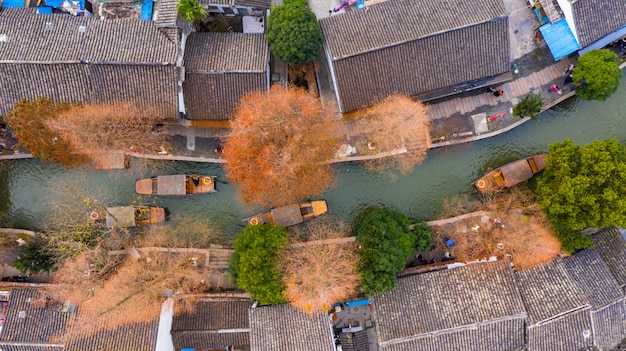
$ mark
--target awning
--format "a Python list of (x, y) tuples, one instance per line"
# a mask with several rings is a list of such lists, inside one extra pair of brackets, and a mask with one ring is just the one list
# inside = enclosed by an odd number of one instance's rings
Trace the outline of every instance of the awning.
[(580, 47), (567, 23), (565, 19), (562, 19), (552, 24), (548, 23), (540, 27), (540, 30), (553, 56), (555, 61), (557, 61), (566, 56), (578, 50)]
[(579, 51), (580, 55), (590, 50), (599, 49), (603, 48), (612, 42), (619, 39), (626, 34), (626, 25), (615, 31), (584, 48), (584, 49)]

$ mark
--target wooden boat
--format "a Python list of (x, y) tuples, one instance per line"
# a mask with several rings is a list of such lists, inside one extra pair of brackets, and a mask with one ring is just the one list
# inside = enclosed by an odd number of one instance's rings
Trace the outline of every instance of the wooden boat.
[(325, 200), (316, 200), (299, 204), (295, 204), (277, 208), (246, 218), (243, 221), (251, 225), (268, 224), (272, 226), (290, 226), (298, 224), (316, 217), (327, 212), (327, 204)]
[(139, 194), (168, 196), (171, 195), (185, 195), (211, 193), (216, 191), (215, 183), (216, 181), (216, 176), (196, 175), (186, 175), (164, 175), (145, 179), (141, 179), (136, 182), (136, 192)]
[[(165, 209), (160, 207), (140, 206), (121, 206), (119, 207), (107, 207), (105, 210), (106, 225), (109, 229), (115, 226), (120, 227), (133, 227), (146, 224), (165, 222)], [(94, 221), (98, 220), (101, 215), (97, 212), (92, 212), (90, 215), (90, 219)]]
[(548, 154), (544, 153), (517, 160), (495, 169), (487, 173), (483, 176), (472, 183), (479, 191), (483, 193), (507, 187), (510, 187), (533, 177), (533, 175), (546, 168), (545, 159)]

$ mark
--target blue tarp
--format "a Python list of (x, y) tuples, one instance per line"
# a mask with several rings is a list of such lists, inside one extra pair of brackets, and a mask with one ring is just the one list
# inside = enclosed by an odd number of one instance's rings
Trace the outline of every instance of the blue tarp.
[(37, 10), (37, 14), (52, 14), (52, 7), (35, 7)]
[(153, 2), (153, 0), (143, 0), (141, 9), (141, 13), (140, 18), (143, 20), (152, 20)]
[(25, 3), (24, 0), (4, 0), (1, 6), (5, 8), (21, 8), (25, 7)]
[(555, 61), (557, 61), (566, 56), (578, 50), (580, 47), (567, 23), (565, 19), (562, 19), (552, 24), (547, 24), (540, 27), (540, 30), (553, 56)]

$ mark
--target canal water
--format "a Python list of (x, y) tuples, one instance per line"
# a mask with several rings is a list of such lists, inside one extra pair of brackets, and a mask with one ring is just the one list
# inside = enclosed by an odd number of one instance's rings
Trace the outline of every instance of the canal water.
[[(616, 138), (621, 143), (626, 143), (626, 76), (619, 91), (604, 102), (590, 102), (574, 97), (541, 114), (538, 118), (499, 136), (471, 143), (431, 150), (426, 161), (411, 173), (392, 182), (388, 178), (367, 173), (356, 164), (346, 163), (336, 165), (338, 180), (334, 188), (323, 195), (329, 205), (329, 212), (338, 218), (349, 220), (361, 209), (370, 204), (383, 204), (392, 206), (418, 220), (430, 220), (439, 214), (443, 199), (472, 190), (470, 183), (487, 170), (528, 155), (547, 151), (551, 143), (569, 138), (582, 146), (596, 139)], [(235, 189), (229, 184), (218, 183), (218, 193), (181, 198), (145, 197), (139, 198), (134, 192), (134, 183), (138, 178), (162, 174), (191, 173), (216, 175), (223, 181), (227, 180), (220, 165), (186, 162), (133, 160), (131, 169), (111, 172), (67, 170), (60, 166), (31, 159), (0, 162), (0, 225), (30, 229), (42, 228), (61, 213), (80, 213), (86, 204), (123, 205), (133, 203), (154, 204), (166, 207), (170, 210), (172, 219), (184, 217), (215, 223), (228, 237), (235, 237), (244, 228), (240, 219), (259, 210), (242, 206), (237, 200)]]

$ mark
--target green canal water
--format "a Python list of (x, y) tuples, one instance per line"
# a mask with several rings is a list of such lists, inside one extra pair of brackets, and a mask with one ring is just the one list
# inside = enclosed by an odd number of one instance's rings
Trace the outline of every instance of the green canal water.
[[(583, 145), (597, 139), (615, 138), (622, 143), (626, 143), (626, 76), (619, 91), (605, 102), (587, 102), (575, 97), (540, 115), (538, 121), (530, 121), (512, 131), (481, 141), (429, 151), (427, 160), (410, 174), (399, 177), (396, 182), (363, 171), (357, 164), (347, 163), (335, 165), (339, 176), (335, 187), (322, 196), (328, 201), (330, 214), (349, 221), (360, 209), (371, 204), (383, 204), (393, 206), (417, 219), (432, 219), (439, 213), (443, 199), (471, 190), (470, 182), (491, 168), (525, 156), (546, 151), (551, 143), (568, 139)], [(202, 163), (162, 161), (133, 161), (131, 169), (111, 172), (98, 172), (78, 170), (67, 170), (60, 166), (32, 159), (24, 160), (0, 161), (0, 222), (2, 226), (33, 229), (42, 228), (61, 211), (69, 212), (82, 207), (87, 200), (105, 205), (124, 205), (137, 201), (146, 204), (156, 204), (170, 209), (172, 219), (186, 217), (212, 221), (227, 235), (233, 237), (243, 229), (241, 218), (260, 210), (244, 207), (237, 201), (235, 189), (229, 184), (218, 183), (218, 193), (180, 198), (146, 197), (138, 199), (134, 191), (134, 183), (138, 178), (161, 174), (191, 173), (215, 175), (226, 181), (222, 166)]]

